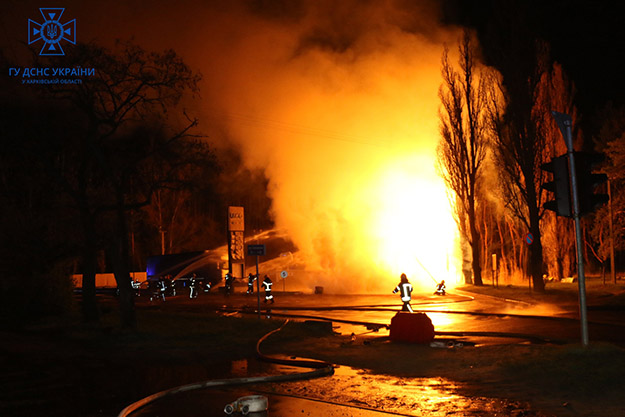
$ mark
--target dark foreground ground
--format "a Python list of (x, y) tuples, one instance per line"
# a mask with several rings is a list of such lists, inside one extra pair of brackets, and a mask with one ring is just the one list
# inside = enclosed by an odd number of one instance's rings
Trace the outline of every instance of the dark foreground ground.
[[(202, 380), (231, 377), (244, 365), (246, 374), (269, 372), (267, 367), (254, 361), (256, 342), (265, 334), (281, 325), (282, 321), (223, 315), (210, 305), (200, 309), (163, 309), (159, 303), (138, 304), (138, 332), (120, 332), (114, 298), (102, 298), (103, 324), (98, 326), (82, 326), (76, 315), (46, 319), (18, 330), (0, 331), (0, 416), (115, 416), (127, 405), (141, 398), (165, 389)], [(266, 388), (271, 390), (339, 402), (356, 386), (364, 406), (400, 412), (403, 408), (406, 415), (418, 415), (411, 403), (428, 400), (411, 395), (410, 384), (426, 381), (445, 386), (449, 401), (461, 400), (474, 407), (489, 404), (482, 413), (475, 408), (470, 415), (548, 416), (617, 416), (625, 414), (625, 349), (609, 344), (593, 344), (585, 349), (577, 344), (559, 345), (505, 344), (449, 349), (391, 343), (382, 336), (362, 336), (354, 340), (301, 322), (288, 324), (284, 330), (270, 337), (262, 346), (264, 353), (323, 359), (333, 363), (367, 370), (367, 374), (356, 382), (344, 375), (319, 383)], [(492, 295), (558, 305), (576, 303), (576, 295), (570, 291), (553, 289), (544, 295), (530, 294), (522, 288), (482, 289)], [(590, 286), (589, 305), (617, 316), (623, 313), (623, 287)], [(427, 415), (446, 415), (434, 412)]]

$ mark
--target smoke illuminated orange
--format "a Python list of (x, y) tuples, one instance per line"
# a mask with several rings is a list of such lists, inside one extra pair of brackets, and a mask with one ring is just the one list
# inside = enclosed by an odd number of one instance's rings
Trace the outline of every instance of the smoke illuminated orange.
[[(273, 214), (277, 227), (287, 232), (300, 250), (295, 257), (302, 266), (289, 277), (291, 288), (297, 283), (306, 291), (323, 285), (327, 292), (391, 292), (404, 271), (413, 284), (430, 292), (441, 278), (451, 283), (456, 282), (456, 236), (445, 188), (435, 169), (435, 151), (438, 140), (438, 88), (440, 84), (440, 61), (444, 42), (455, 45), (458, 33), (430, 25), (436, 18), (423, 12), (411, 25), (423, 25), (404, 32), (401, 22), (405, 15), (390, 2), (361, 4), (344, 18), (358, 21), (360, 33), (351, 33), (349, 47), (333, 48), (309, 35), (327, 29), (321, 20), (326, 16), (317, 2), (309, 2), (310, 13), (300, 18), (297, 25), (283, 24), (249, 16), (248, 26), (231, 27), (222, 38), (218, 31), (208, 37), (203, 47), (211, 57), (220, 57), (206, 63), (206, 90), (211, 93), (206, 102), (206, 113), (213, 117), (207, 124), (218, 128), (208, 134), (238, 144), (248, 167), (263, 169), (269, 180)], [(337, 34), (329, 32), (329, 43)]]

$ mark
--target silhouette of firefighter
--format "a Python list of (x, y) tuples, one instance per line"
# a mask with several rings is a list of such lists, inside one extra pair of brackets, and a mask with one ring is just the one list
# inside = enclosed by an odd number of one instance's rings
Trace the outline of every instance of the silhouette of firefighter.
[(256, 282), (257, 276), (251, 273), (248, 276), (248, 285), (247, 294), (253, 294), (254, 291), (253, 286), (255, 280)]
[(403, 301), (403, 306), (401, 311), (414, 312), (410, 304), (411, 298), (411, 293), (414, 289), (408, 280), (406, 274), (402, 273), (400, 277), (400, 282), (397, 286), (393, 291), (393, 293), (400, 292), (402, 303)]
[(230, 294), (232, 290), (233, 281), (234, 279), (230, 273), (226, 273), (225, 278), (225, 291), (226, 295), (230, 295)]
[(435, 291), (434, 294), (437, 295), (446, 295), (446, 289), (445, 282), (443, 279), (437, 286)]
[(271, 279), (266, 275), (265, 274), (263, 282), (262, 280), (262, 282), (265, 292), (265, 298), (264, 302), (266, 303), (269, 302), (274, 303), (274, 298), (271, 291), (272, 287), (273, 284)]
[(196, 287), (198, 283), (197, 282), (197, 277), (195, 273), (191, 276), (190, 280), (189, 285), (190, 292), (188, 297), (192, 299), (197, 298), (197, 289)]

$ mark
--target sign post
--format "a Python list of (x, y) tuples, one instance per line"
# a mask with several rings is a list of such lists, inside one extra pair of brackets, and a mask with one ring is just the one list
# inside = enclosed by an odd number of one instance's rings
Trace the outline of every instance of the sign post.
[(266, 256), (266, 248), (264, 244), (258, 245), (248, 245), (247, 249), (247, 253), (249, 256), (256, 255), (256, 269), (257, 291), (257, 306), (258, 318), (261, 319), (260, 306), (260, 287), (259, 264), (259, 256)]
[(285, 270), (284, 270), (282, 271), (281, 271), (280, 275), (282, 279), (283, 283), (283, 292), (286, 292), (285, 287), (285, 279), (287, 278), (288, 274), (289, 273)]

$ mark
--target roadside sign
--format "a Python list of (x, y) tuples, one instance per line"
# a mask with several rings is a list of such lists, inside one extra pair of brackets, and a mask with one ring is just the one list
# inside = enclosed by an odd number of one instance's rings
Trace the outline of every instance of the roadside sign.
[(532, 244), (534, 239), (533, 234), (528, 232), (525, 237), (525, 243), (529, 245), (531, 245)]
[(266, 254), (266, 248), (264, 244), (260, 244), (256, 245), (248, 245), (247, 250), (247, 254), (250, 256), (255, 256), (253, 255), (260, 256), (265, 256)]
[(283, 270), (280, 274), (281, 278), (285, 279), (285, 277), (286, 279), (288, 275), (287, 271)]
[(245, 231), (244, 224), (244, 207), (232, 206), (228, 206), (228, 231)]

